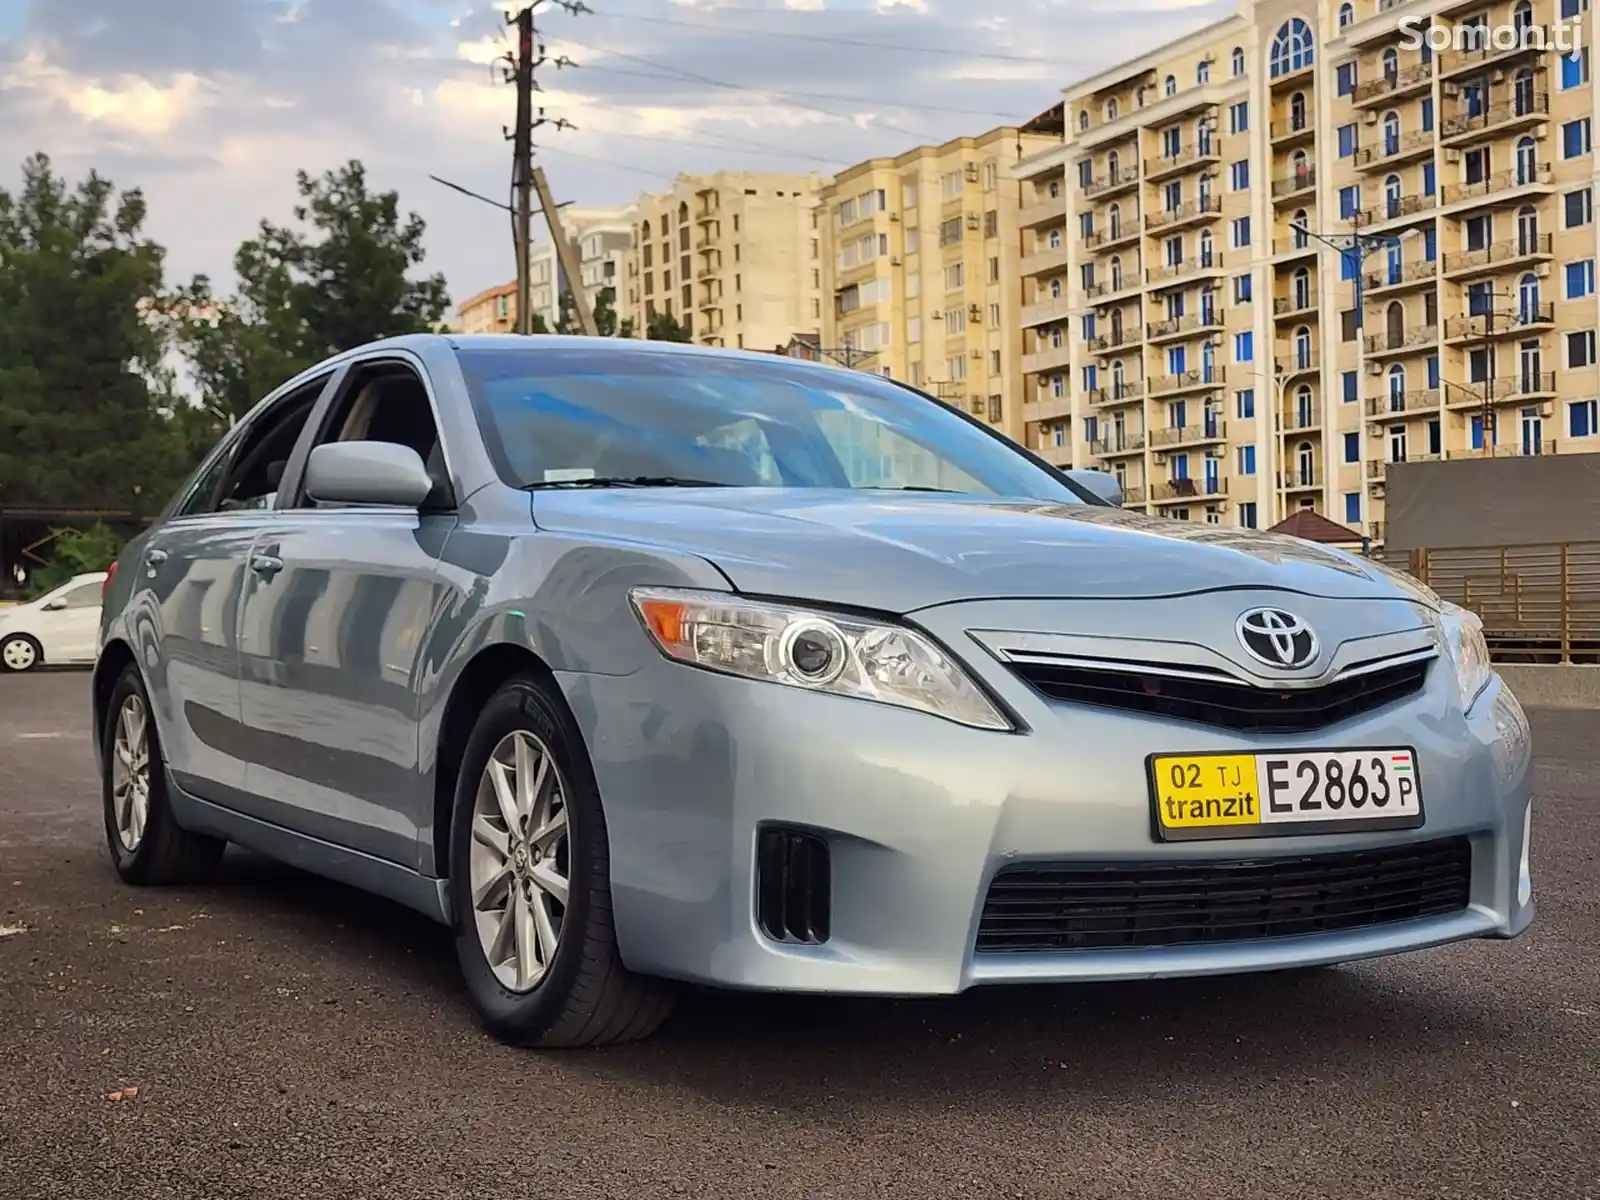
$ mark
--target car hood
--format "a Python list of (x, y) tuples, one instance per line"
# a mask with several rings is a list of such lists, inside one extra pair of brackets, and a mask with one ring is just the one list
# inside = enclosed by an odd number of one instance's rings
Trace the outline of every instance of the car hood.
[(1277, 589), (1333, 599), (1409, 599), (1438, 603), (1425, 587), (1369, 560), (1292, 537), (1163, 519), (1101, 506), (960, 496), (809, 489), (725, 488), (540, 492), (534, 496), (534, 519), (544, 529), (645, 544), (701, 556), (716, 565), (739, 591), (902, 613), (938, 604), (978, 599), (1168, 597), (1229, 588)]

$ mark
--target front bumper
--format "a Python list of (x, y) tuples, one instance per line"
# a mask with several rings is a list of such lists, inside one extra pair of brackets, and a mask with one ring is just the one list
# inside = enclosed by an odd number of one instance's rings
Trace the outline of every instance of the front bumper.
[[(1310, 736), (1247, 736), (1139, 714), (1054, 704), (1011, 677), (984, 677), (1030, 728), (1020, 735), (977, 731), (914, 712), (721, 676), (661, 660), (630, 676), (562, 675), (559, 680), (587, 737), (607, 815), (615, 923), (624, 962), (633, 970), (725, 986), (836, 994), (937, 995), (981, 984), (1146, 978), (1269, 970), (1375, 957), (1477, 937), (1515, 937), (1535, 915), (1524, 858), (1530, 799), (1526, 721), (1513, 696), (1496, 680), (1463, 719), (1448, 664), (1439, 662), (1422, 694)], [(987, 953), (974, 950), (989, 883), (1003, 867), (1031, 863), (1180, 862), (1311, 855), (1432, 841), (1454, 835), (1471, 840), (1471, 881), (1468, 907), (1446, 915), (1332, 933), (1171, 947)], [(1313, 746), (1414, 746), (1425, 784), (1426, 825), (1416, 830), (1165, 844), (1153, 840), (1144, 763), (1148, 752)], [(753, 891), (758, 826), (770, 820), (815, 831), (828, 842), (831, 866), (831, 935), (817, 946), (776, 943), (758, 929)]]

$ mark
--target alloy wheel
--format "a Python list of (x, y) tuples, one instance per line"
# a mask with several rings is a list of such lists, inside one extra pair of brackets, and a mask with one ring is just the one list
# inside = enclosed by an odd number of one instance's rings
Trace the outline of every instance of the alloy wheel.
[(37, 655), (33, 643), (21, 637), (8, 640), (0, 650), (0, 656), (7, 667), (15, 671), (24, 671), (34, 667)]
[(111, 762), (111, 785), (114, 823), (123, 848), (131, 853), (138, 849), (148, 820), (150, 803), (149, 714), (142, 696), (129, 693), (119, 710)]
[(526, 992), (536, 987), (550, 969), (558, 947), (567, 910), (570, 862), (565, 781), (548, 746), (534, 734), (520, 729), (504, 737), (489, 756), (477, 788), (472, 817), (469, 874), (473, 919), (485, 957), (499, 982), (511, 991)]

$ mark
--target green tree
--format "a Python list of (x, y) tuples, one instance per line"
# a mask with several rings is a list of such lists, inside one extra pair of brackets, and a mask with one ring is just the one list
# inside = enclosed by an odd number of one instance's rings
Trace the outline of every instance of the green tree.
[(77, 575), (105, 570), (121, 550), (124, 538), (102, 523), (96, 523), (84, 530), (68, 528), (51, 530), (53, 536), (47, 561), (31, 573), (28, 590), (30, 597), (36, 597), (54, 589)]
[(164, 250), (141, 233), (147, 207), (138, 189), (118, 193), (112, 182), (93, 172), (73, 190), (42, 153), (25, 161), (21, 189), (15, 195), (0, 188), (0, 503), (52, 506), (105, 505), (121, 508), (132, 505), (135, 488), (163, 487), (173, 471), (170, 431), (152, 390), (163, 352), (159, 313)]
[(437, 329), (450, 304), (442, 275), (413, 279), (410, 273), (424, 261), (425, 221), (413, 212), (402, 218), (397, 191), (371, 192), (363, 164), (354, 160), (315, 179), (302, 170), (296, 177), (301, 201), (293, 210), (294, 228), (262, 220), (256, 235), (239, 246), (233, 265), (239, 281), (236, 296), (219, 300), (203, 275), (173, 297), (169, 306), (180, 345), (192, 368), (206, 407), (218, 420), (239, 417), (266, 393), (298, 371), (336, 353), (379, 339)]
[(692, 340), (688, 329), (669, 313), (659, 312), (649, 318), (645, 335), (647, 339), (677, 342), (688, 342)]

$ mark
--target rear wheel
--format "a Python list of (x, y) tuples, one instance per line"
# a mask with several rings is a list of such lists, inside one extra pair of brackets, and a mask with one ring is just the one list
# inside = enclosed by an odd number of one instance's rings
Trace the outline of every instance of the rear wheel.
[(0, 663), (7, 671), (18, 672), (32, 670), (42, 662), (42, 649), (39, 643), (29, 635), (21, 634), (14, 634), (5, 638), (0, 644)]
[(538, 678), (520, 677), (507, 682), (485, 705), (466, 747), (456, 787), (450, 869), (457, 952), (472, 998), (489, 1030), (516, 1044), (553, 1048), (609, 1044), (641, 1038), (654, 1031), (670, 1012), (675, 992), (671, 983), (629, 973), (618, 954), (611, 910), (608, 845), (603, 811), (581, 740), (561, 704)]
[(172, 815), (160, 745), (147, 693), (137, 668), (130, 664), (119, 678), (108, 705), (103, 733), (102, 758), (104, 818), (109, 848), (118, 873), (128, 883), (159, 886), (203, 881), (211, 875), (225, 848), (223, 841), (181, 829)]

